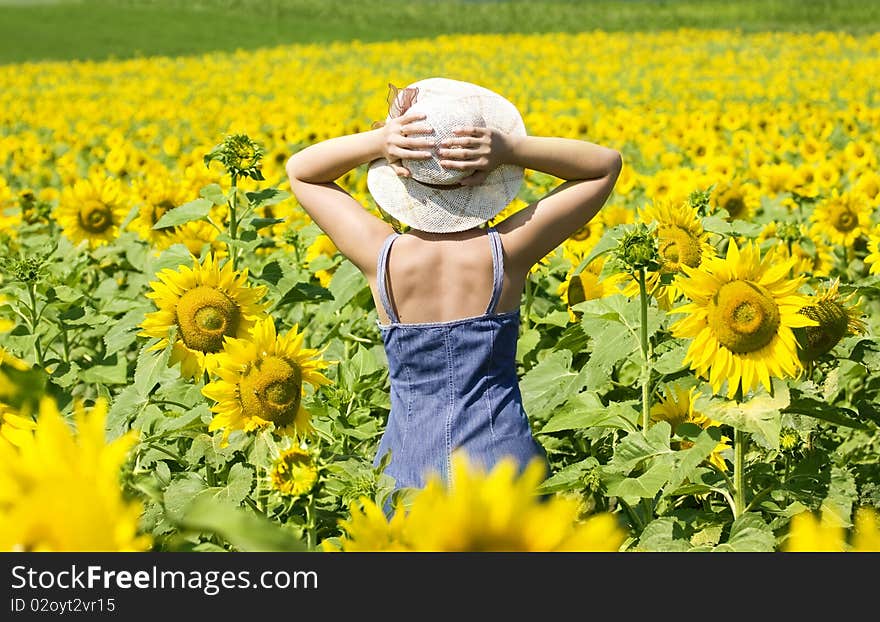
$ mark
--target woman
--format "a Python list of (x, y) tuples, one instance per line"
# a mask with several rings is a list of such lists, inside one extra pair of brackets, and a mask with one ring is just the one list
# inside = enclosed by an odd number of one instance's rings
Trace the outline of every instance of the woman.
[[(422, 488), (432, 471), (449, 482), (452, 453), (463, 450), (471, 461), (489, 469), (504, 457), (514, 457), (521, 471), (531, 460), (541, 460), (549, 474), (546, 452), (533, 438), (519, 391), (515, 357), (520, 318), (520, 299), (529, 269), (594, 217), (611, 193), (623, 163), (617, 151), (582, 140), (527, 135), (517, 108), (500, 95), (474, 84), (441, 78), (428, 78), (399, 91), (392, 87), (391, 107), (386, 122), (376, 129), (323, 141), (295, 153), (286, 164), (291, 187), (301, 205), (348, 259), (363, 272), (373, 292), (391, 380), (391, 411), (373, 465), (391, 452), (386, 472), (396, 479), (396, 488)], [(554, 190), (491, 228), (484, 225), (516, 196), (526, 167), (567, 180)], [(384, 219), (374, 216), (333, 181), (363, 163), (370, 163), (367, 186), (380, 208), (409, 228), (402, 236)]]

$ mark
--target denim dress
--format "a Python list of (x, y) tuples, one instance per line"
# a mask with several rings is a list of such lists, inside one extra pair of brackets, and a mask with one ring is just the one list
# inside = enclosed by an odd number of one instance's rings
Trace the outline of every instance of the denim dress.
[(495, 312), (501, 292), (504, 266), (500, 236), (493, 226), (488, 231), (493, 261), (493, 290), (486, 312), (482, 315), (442, 322), (400, 323), (386, 291), (387, 263), (391, 246), (399, 234), (393, 232), (385, 240), (378, 259), (377, 282), (380, 299), (390, 321), (388, 325), (377, 324), (382, 336), (389, 366), (391, 409), (373, 464), (375, 468), (384, 454), (391, 451), (391, 458), (385, 473), (395, 478), (395, 490), (406, 487), (422, 488), (431, 472), (438, 473), (450, 487), (451, 453), (462, 449), (472, 463), (489, 471), (504, 455), (515, 458), (520, 473), (534, 457), (540, 458), (548, 475), (549, 467), (545, 450), (533, 437), (523, 405), (516, 372), (516, 353), (521, 311)]

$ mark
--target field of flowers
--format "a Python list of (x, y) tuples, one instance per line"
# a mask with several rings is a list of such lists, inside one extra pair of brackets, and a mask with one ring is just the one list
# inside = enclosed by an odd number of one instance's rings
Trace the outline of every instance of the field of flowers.
[[(0, 68), (0, 550), (514, 550), (717, 551), (880, 550), (880, 173), (879, 36), (684, 30), (656, 33), (549, 35), (459, 35), (397, 43), (305, 45), (190, 57), (99, 62), (25, 63)], [(434, 484), (399, 496), (400, 509), (389, 523), (380, 510), (394, 482), (370, 465), (390, 406), (387, 368), (367, 280), (330, 243), (290, 195), (283, 164), (292, 153), (318, 140), (367, 129), (385, 115), (387, 83), (400, 86), (435, 74), (475, 82), (502, 93), (519, 107), (530, 134), (580, 138), (621, 150), (625, 165), (613, 194), (597, 217), (534, 268), (526, 286), (517, 360), (526, 409), (536, 437), (547, 450), (554, 473), (542, 482), (531, 469), (517, 479), (509, 463), (483, 474), (458, 459), (453, 490)], [(519, 196), (494, 223), (550, 190), (559, 180), (530, 170)], [(374, 211), (362, 167), (338, 182)]]

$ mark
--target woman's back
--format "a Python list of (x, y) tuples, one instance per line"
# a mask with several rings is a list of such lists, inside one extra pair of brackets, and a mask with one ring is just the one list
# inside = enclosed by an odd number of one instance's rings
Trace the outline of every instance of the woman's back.
[[(394, 242), (389, 255), (387, 284), (399, 321), (410, 323), (439, 322), (480, 315), (485, 312), (493, 287), (493, 264), (492, 251), (485, 229), (476, 228), (459, 233), (436, 235), (415, 230), (399, 236)], [(525, 275), (510, 272), (510, 262), (506, 262), (498, 307), (498, 312), (511, 311), (519, 308)], [(380, 299), (377, 280), (370, 274), (370, 284), (380, 322), (386, 325), (389, 321)]]

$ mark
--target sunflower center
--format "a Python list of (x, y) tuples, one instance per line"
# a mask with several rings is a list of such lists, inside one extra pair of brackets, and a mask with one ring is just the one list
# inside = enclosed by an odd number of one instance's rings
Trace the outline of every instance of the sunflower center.
[(760, 285), (745, 280), (737, 280), (724, 284), (710, 301), (708, 309), (708, 322), (720, 343), (735, 353), (746, 353), (758, 350), (770, 343), (780, 326), (780, 315), (778, 307), (770, 293)]
[(90, 233), (96, 234), (101, 233), (108, 229), (113, 223), (112, 212), (108, 206), (99, 202), (90, 202), (81, 208), (78, 215), (80, 224), (84, 229)]
[(299, 367), (285, 358), (270, 356), (251, 364), (243, 375), (239, 385), (239, 395), (244, 417), (256, 417), (273, 422), (277, 425), (282, 426), (292, 423), (299, 409), (302, 391), (302, 374)]
[(822, 300), (816, 304), (805, 307), (801, 310), (802, 314), (818, 322), (819, 326), (809, 326), (797, 332), (803, 337), (799, 339), (802, 359), (814, 360), (828, 352), (847, 334), (849, 327), (849, 315), (841, 305), (831, 300)]
[(590, 230), (589, 223), (586, 223), (571, 235), (571, 239), (578, 241), (584, 241), (590, 237)]
[(746, 205), (742, 197), (735, 196), (726, 200), (723, 207), (728, 213), (731, 218), (737, 218), (744, 213)]
[(185, 345), (191, 349), (206, 352), (218, 352), (223, 349), (223, 336), (235, 336), (240, 320), (240, 310), (237, 304), (225, 293), (209, 286), (198, 286), (184, 293), (179, 300), (176, 307), (177, 324)]
[(665, 273), (672, 273), (677, 272), (681, 269), (681, 265), (686, 265), (690, 267), (696, 267), (700, 265), (701, 259), (701, 253), (700, 242), (687, 230), (678, 226), (665, 226), (660, 228), (658, 232), (659, 244), (659, 253), (664, 261), (661, 271)]
[(858, 219), (858, 215), (846, 206), (840, 206), (832, 212), (832, 222), (835, 228), (836, 229), (841, 232), (847, 232), (851, 231), (857, 227), (859, 223)]

